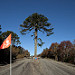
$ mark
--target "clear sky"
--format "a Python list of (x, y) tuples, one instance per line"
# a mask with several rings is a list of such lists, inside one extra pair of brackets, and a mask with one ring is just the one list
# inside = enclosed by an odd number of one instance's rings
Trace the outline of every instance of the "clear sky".
[(36, 13), (42, 14), (47, 17), (48, 17), (49, 21), (47, 22), (50, 22), (54, 28), (53, 33), (54, 31), (54, 34), (48, 37), (45, 36), (47, 35), (40, 33), (38, 33), (39, 37), (43, 38), (42, 39), (45, 43), (42, 47), (38, 47), (38, 51), (37, 52), (38, 54), (42, 52), (44, 48), (47, 48), (45, 47), (49, 48), (51, 44), (52, 43), (56, 42), (60, 43), (62, 41), (66, 40), (70, 40), (72, 43), (75, 38), (75, 0), (0, 0), (0, 24), (2, 27), (2, 31), (4, 32), (8, 30), (12, 31), (18, 34), (19, 38), (20, 36), (21, 45), (23, 48), (28, 49), (32, 56), (34, 53), (34, 44), (33, 37), (30, 36), (31, 33), (26, 35), (27, 36), (23, 36), (20, 34), (19, 25), (22, 24), (25, 19), (26, 18), (32, 14), (38, 12)]

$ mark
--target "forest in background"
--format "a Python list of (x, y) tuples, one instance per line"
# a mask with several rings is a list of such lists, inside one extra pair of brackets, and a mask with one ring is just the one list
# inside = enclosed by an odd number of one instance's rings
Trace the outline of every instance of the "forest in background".
[(52, 43), (50, 47), (45, 49), (44, 49), (42, 53), (37, 56), (39, 56), (43, 58), (49, 58), (54, 59), (58, 61), (66, 62), (70, 63), (75, 64), (75, 39), (72, 44), (70, 41), (62, 41), (59, 45), (56, 41), (56, 43)]

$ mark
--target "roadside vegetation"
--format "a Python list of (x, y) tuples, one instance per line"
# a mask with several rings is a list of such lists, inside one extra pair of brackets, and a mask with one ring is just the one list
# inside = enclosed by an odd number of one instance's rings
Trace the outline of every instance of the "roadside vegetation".
[(66, 62), (70, 63), (75, 64), (75, 39), (72, 44), (70, 41), (62, 41), (59, 45), (56, 41), (56, 43), (52, 43), (50, 47), (45, 49), (44, 49), (42, 53), (37, 56), (39, 56), (43, 58), (49, 58), (54, 59), (58, 61)]
[[(19, 41), (19, 38), (17, 34), (11, 31), (3, 32), (1, 30), (1, 24), (0, 27), (0, 47), (1, 45), (6, 38), (7, 38), (10, 33), (12, 34), (12, 38), (11, 36), (12, 42), (12, 62), (13, 62), (17, 59), (21, 58), (28, 57), (30, 56), (30, 52), (29, 54), (28, 50), (26, 50), (20, 46), (18, 46), (22, 43)], [(0, 49), (0, 65), (3, 65), (11, 63), (10, 62), (10, 47), (5, 49)]]
[[(42, 46), (44, 43), (41, 38), (38, 37), (38, 32), (41, 32), (46, 34), (46, 36), (49, 36), (53, 34), (54, 33), (53, 30), (54, 29), (51, 24), (52, 23), (48, 23), (48, 18), (41, 14), (35, 13), (33, 13), (33, 14), (26, 18), (20, 26), (20, 33), (23, 35), (25, 35), (32, 31), (34, 33), (30, 35), (33, 37), (35, 46), (34, 55), (36, 58), (37, 54), (37, 45), (40, 46)], [(52, 43), (50, 47), (43, 50), (43, 52), (37, 56), (39, 56), (45, 58), (45, 57), (47, 58), (51, 58), (56, 60), (59, 61), (67, 62), (75, 64), (75, 39), (72, 44), (70, 41), (62, 41), (60, 44), (56, 42), (57, 43)], [(1, 45), (5, 38), (8, 37), (9, 34), (12, 33), (12, 38), (11, 36), (12, 42), (12, 62), (16, 59), (22, 58), (25, 57), (29, 57), (30, 55), (31, 54), (27, 51), (29, 50), (26, 50), (20, 46), (19, 46), (21, 43), (19, 39), (20, 37), (15, 33), (11, 31), (3, 32), (1, 30), (1, 24), (0, 26), (0, 45)], [(6, 48), (8, 49), (0, 50), (0, 64), (3, 63), (5, 64), (10, 63), (10, 48)]]

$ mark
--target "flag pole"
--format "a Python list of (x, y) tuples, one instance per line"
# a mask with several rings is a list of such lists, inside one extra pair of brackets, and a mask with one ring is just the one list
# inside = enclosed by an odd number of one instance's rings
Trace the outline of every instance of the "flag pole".
[[(12, 63), (12, 44), (11, 44), (11, 34), (6, 38), (0, 47), (0, 49), (4, 49), (9, 47), (10, 48), (10, 58), (9, 58), (10, 59), (10, 75), (12, 75), (12, 67), (11, 67), (11, 63)], [(10, 47), (9, 46), (10, 46)]]
[(10, 45), (10, 75), (12, 75), (12, 45)]

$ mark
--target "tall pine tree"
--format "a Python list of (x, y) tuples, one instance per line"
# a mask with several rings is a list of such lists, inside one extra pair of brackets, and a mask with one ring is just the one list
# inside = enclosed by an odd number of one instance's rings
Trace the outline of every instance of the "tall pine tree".
[(34, 55), (36, 58), (37, 54), (37, 40), (40, 40), (41, 43), (40, 44), (38, 43), (39, 46), (41, 46), (45, 43), (43, 42), (42, 42), (41, 38), (39, 38), (37, 37), (38, 31), (43, 32), (43, 33), (46, 32), (46, 35), (49, 36), (54, 33), (52, 32), (53, 28), (51, 27), (51, 23), (48, 23), (48, 18), (43, 15), (36, 13), (33, 14), (24, 20), (26, 21), (22, 22), (24, 23), (20, 25), (21, 29), (21, 31), (20, 31), (23, 35), (28, 33), (26, 32), (29, 31), (29, 32), (33, 30), (34, 30), (34, 34), (30, 36), (34, 36), (35, 44), (35, 50)]

